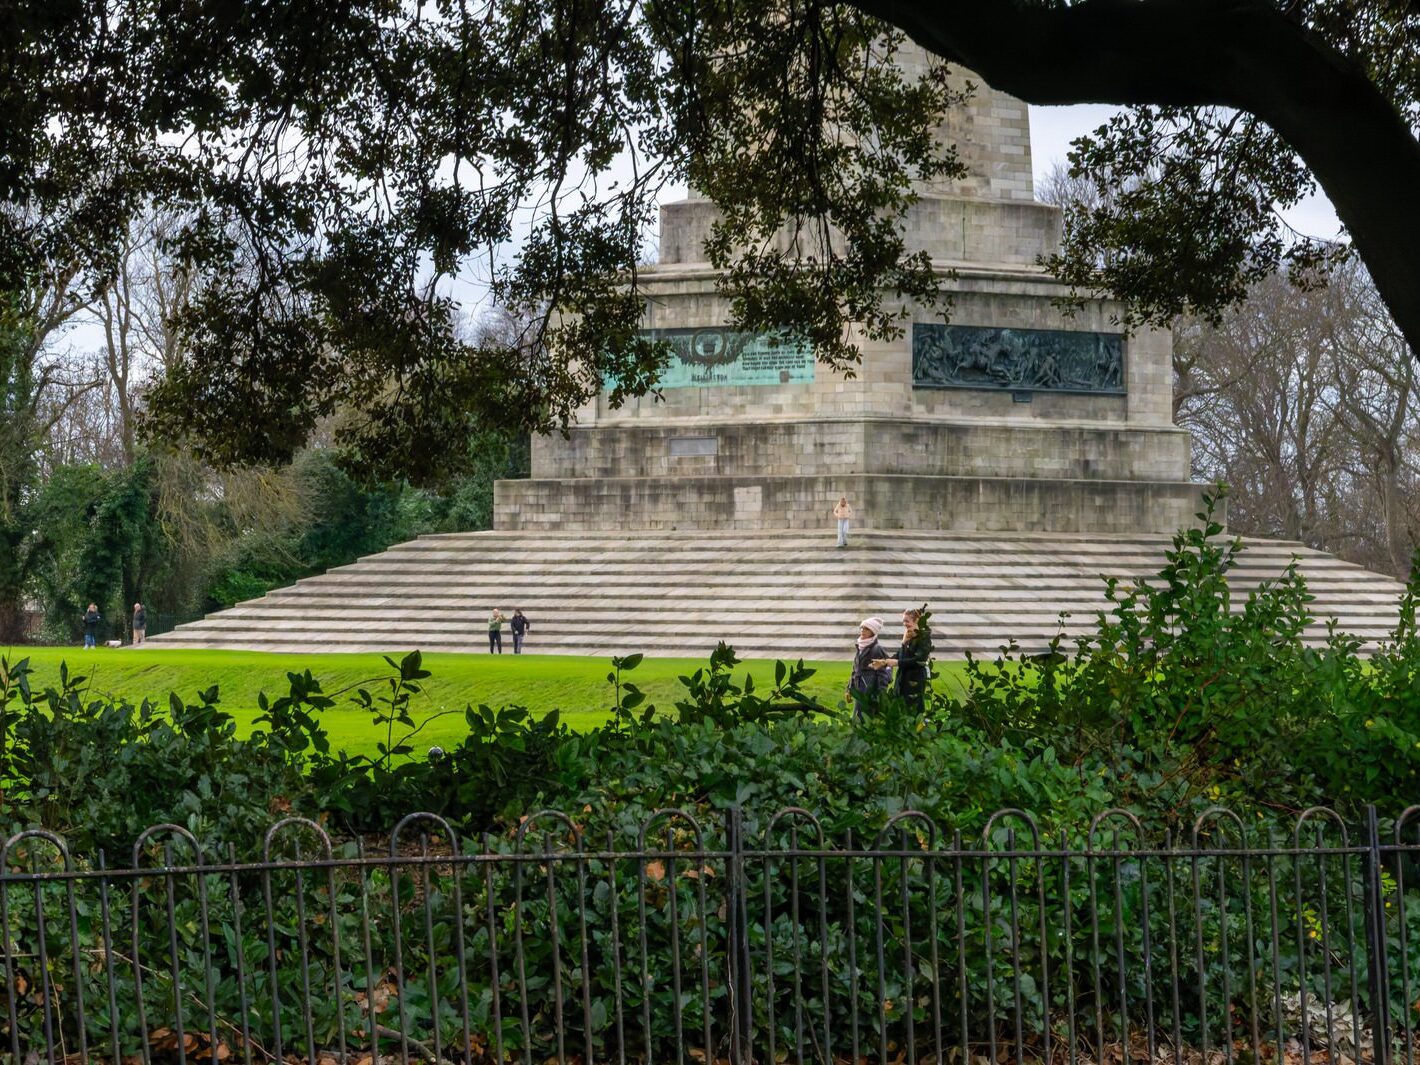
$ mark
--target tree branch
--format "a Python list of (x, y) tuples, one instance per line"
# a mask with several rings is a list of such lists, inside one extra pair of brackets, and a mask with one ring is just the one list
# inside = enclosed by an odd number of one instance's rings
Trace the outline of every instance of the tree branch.
[(1065, 7), (1015, 0), (849, 0), (860, 9), (898, 26), (930, 51), (969, 68), (995, 87), (1034, 104), (1106, 103), (1124, 105), (1221, 106), (1242, 109), (1267, 123), (1303, 158), (1337, 210), (1395, 320), (1414, 350), (1420, 351), (1420, 193), (1420, 144), (1395, 106), (1360, 67), (1266, 0), (1083, 0)]

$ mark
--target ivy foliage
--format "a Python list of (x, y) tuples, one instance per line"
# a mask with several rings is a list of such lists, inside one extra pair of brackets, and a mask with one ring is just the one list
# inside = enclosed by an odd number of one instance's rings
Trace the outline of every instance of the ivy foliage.
[[(991, 742), (1009, 742), (1080, 764), (1104, 765), (1124, 797), (1146, 809), (1166, 809), (1176, 802), (1223, 796), (1298, 810), (1317, 802), (1350, 807), (1420, 792), (1420, 702), (1413, 693), (1420, 654), (1415, 608), (1420, 592), (1420, 555), (1401, 603), (1397, 625), (1389, 640), (1367, 655), (1358, 641), (1312, 615), (1306, 583), (1295, 563), (1237, 600), (1228, 578), (1245, 555), (1241, 541), (1226, 537), (1214, 514), (1222, 489), (1209, 496), (1197, 527), (1178, 533), (1158, 575), (1127, 584), (1111, 580), (1107, 591), (1110, 607), (1098, 615), (1093, 631), (1070, 643), (1057, 637), (1047, 654), (1026, 654), (1009, 645), (993, 663), (970, 660), (959, 715)], [(1309, 646), (1302, 635), (1325, 625), (1324, 646)]]

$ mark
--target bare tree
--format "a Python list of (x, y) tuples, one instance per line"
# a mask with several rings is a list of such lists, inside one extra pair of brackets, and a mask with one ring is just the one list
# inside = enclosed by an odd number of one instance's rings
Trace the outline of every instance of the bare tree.
[[(1328, 318), (1333, 349), (1337, 410), (1351, 445), (1350, 478), (1375, 501), (1367, 512), (1374, 521), (1372, 554), (1392, 573), (1406, 573), (1416, 540), (1420, 505), (1420, 454), (1417, 450), (1420, 418), (1417, 414), (1417, 367), (1402, 336), (1364, 275), (1347, 278), (1346, 286), (1354, 297), (1342, 313)], [(1360, 275), (1360, 269), (1349, 266), (1348, 273)]]
[[(1331, 264), (1328, 274), (1301, 285), (1276, 272), (1254, 285), (1247, 300), (1215, 321), (1192, 317), (1174, 322), (1174, 419), (1192, 434), (1195, 475), (1230, 485), (1229, 522), (1235, 532), (1297, 540), (1376, 569), (1404, 576), (1420, 531), (1420, 375), (1405, 340), (1363, 266), (1344, 260)], [(1102, 207), (1100, 186), (1057, 162), (1038, 185), (1039, 198), (1061, 207), (1067, 219)]]
[(121, 250), (114, 275), (103, 288), (94, 304), (94, 313), (104, 333), (102, 355), (122, 460), (131, 466), (137, 453), (137, 417), (142, 390), (151, 378), (175, 364), (181, 352), (181, 338), (174, 324), (192, 294), (192, 276), (169, 252), (168, 243), (181, 221), (177, 216), (155, 209), (134, 220)]
[(1189, 318), (1175, 326), (1175, 410), (1178, 423), (1193, 433), (1195, 473), (1231, 486), (1229, 522), (1236, 532), (1298, 540), (1374, 568), (1403, 576), (1420, 524), (1420, 471), (1416, 446), (1420, 425), (1420, 396), (1414, 363), (1363, 269), (1343, 264), (1322, 288), (1303, 289), (1276, 275), (1255, 287), (1248, 301), (1215, 325)]

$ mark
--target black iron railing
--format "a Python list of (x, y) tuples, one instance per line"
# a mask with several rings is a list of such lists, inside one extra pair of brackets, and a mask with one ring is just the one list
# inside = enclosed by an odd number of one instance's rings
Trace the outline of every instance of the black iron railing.
[(790, 809), (757, 821), (734, 809), (703, 821), (684, 811), (661, 811), (623, 837), (588, 838), (574, 816), (545, 812), (526, 819), (513, 837), (461, 841), (437, 816), (411, 815), (379, 849), (333, 842), (318, 824), (290, 818), (270, 828), (259, 855), (213, 854), (183, 827), (157, 826), (142, 834), (123, 868), (75, 860), (56, 835), (28, 831), (7, 841), (0, 864), (3, 982), (0, 1052), (12, 1061), (402, 1061), (665, 1062), (1114, 1062), (1413, 1062), (1420, 991), (1420, 900), (1416, 811), (1350, 826), (1328, 811), (1310, 811), (1285, 829), (1255, 830), (1229, 811), (1211, 810), (1181, 837), (1152, 836), (1127, 812), (1105, 812), (1082, 834), (1046, 838), (1026, 813), (1001, 811), (971, 843), (907, 811), (870, 836), (827, 834), (809, 811)]

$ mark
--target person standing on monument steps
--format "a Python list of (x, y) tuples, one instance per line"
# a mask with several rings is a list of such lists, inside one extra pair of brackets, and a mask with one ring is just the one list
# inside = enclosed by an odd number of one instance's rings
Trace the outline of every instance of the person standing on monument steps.
[(840, 496), (839, 500), (833, 509), (833, 515), (837, 522), (838, 536), (837, 547), (842, 548), (846, 547), (850, 522), (854, 515), (853, 509), (846, 496)]
[(521, 654), (525, 635), (531, 628), (530, 623), (521, 610), (516, 608), (510, 622), (510, 626), (512, 633), (514, 654)]
[(489, 653), (502, 653), (502, 647), (501, 630), (505, 619), (498, 608), (493, 608), (488, 624)]
[(879, 699), (890, 683), (890, 670), (879, 663), (886, 659), (886, 653), (878, 639), (883, 623), (882, 618), (870, 617), (861, 621), (851, 675), (846, 694), (854, 703), (854, 720), (861, 720), (864, 716), (876, 712)]

